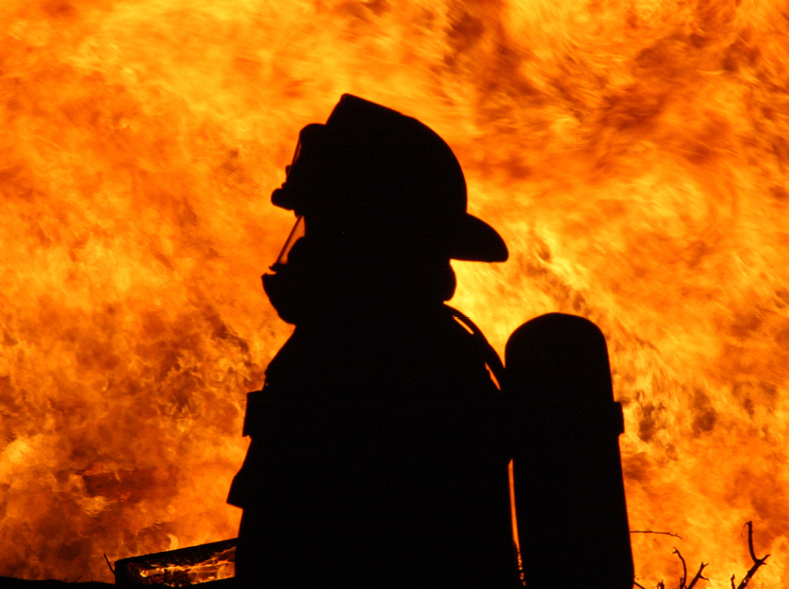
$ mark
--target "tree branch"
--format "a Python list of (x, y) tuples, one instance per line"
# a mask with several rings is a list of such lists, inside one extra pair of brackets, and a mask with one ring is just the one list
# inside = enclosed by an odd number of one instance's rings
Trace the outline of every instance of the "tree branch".
[[(753, 528), (752, 521), (748, 521), (746, 524), (748, 528), (748, 542), (750, 555), (754, 563), (736, 589), (745, 589), (753, 576), (760, 566), (764, 565), (770, 554), (768, 554), (762, 558), (758, 558), (756, 557), (753, 545)], [(734, 587), (734, 576), (732, 576), (732, 587)]]
[(645, 530), (647, 531), (635, 530), (631, 530), (630, 533), (633, 534), (641, 533), (642, 534), (655, 534), (666, 535), (681, 539), (683, 538), (677, 534), (671, 532), (657, 531)]
[(686, 563), (679, 550), (675, 547), (673, 553), (677, 555), (680, 560), (681, 560), (683, 568), (683, 572), (682, 576), (680, 580), (680, 584), (679, 589), (685, 589), (685, 585), (687, 580), (687, 570)]
[(687, 589), (692, 589), (700, 578), (706, 581), (710, 580), (702, 576), (703, 569), (710, 563), (701, 563), (700, 567), (698, 571), (689, 585), (688, 585)]
[(110, 570), (113, 574), (114, 576), (115, 572), (106, 554), (103, 554), (104, 558)]
[[(748, 546), (750, 555), (753, 561), (753, 565), (747, 572), (745, 576), (739, 585), (735, 586), (736, 577), (733, 574), (730, 579), (731, 589), (745, 589), (752, 578), (759, 568), (764, 565), (770, 554), (768, 554), (761, 558), (757, 558), (753, 543), (753, 523), (749, 521), (744, 525), (748, 527)], [(683, 570), (678, 589), (693, 589), (699, 580), (709, 581), (709, 579), (703, 576), (703, 571), (710, 564), (702, 562), (697, 572), (688, 585), (687, 582), (687, 566), (684, 558), (675, 546), (673, 553), (677, 555), (682, 564)], [(672, 536), (682, 539), (679, 535), (669, 532), (651, 531), (639, 531), (631, 530), (630, 533), (659, 534)], [(657, 585), (657, 589), (665, 589), (665, 583), (661, 580)], [(641, 589), (646, 589), (634, 580), (633, 585)]]

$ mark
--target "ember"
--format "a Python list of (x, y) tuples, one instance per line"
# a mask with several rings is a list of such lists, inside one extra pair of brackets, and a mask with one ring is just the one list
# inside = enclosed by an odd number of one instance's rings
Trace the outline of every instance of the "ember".
[(455, 265), (461, 289), (451, 303), (474, 317), (500, 352), (513, 328), (533, 317), (553, 310), (588, 317), (608, 339), (616, 399), (624, 405), (625, 429), (621, 442), (630, 523), (635, 529), (680, 532), (683, 541), (653, 533), (632, 536), (637, 582), (647, 587), (676, 575), (675, 544), (689, 563), (704, 561), (711, 587), (724, 587), (751, 557), (738, 538), (743, 521), (754, 521), (761, 551), (772, 554), (748, 587), (789, 587), (789, 414), (789, 87), (789, 4), (784, 0), (523, 2), (339, 0), (185, 2), (181, 0), (6, 0), (2, 5), (0, 183), (3, 199), (0, 329), (0, 576), (111, 580), (103, 555), (112, 561), (236, 536), (240, 512), (224, 502), (247, 445), (240, 435), (245, 393), (260, 387), (266, 365), (290, 332), (266, 302), (258, 278), (276, 256), (293, 218), (269, 205), (270, 190), (280, 184), (300, 127), (322, 119), (344, 91), (417, 115), (445, 138), (457, 154), (468, 179), (470, 211), (493, 223), (509, 244), (512, 260), (500, 266)]

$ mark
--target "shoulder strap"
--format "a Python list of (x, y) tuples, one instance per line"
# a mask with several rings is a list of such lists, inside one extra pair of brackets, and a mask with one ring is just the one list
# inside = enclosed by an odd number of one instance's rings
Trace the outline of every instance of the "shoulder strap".
[(488, 367), (494, 376), (500, 389), (504, 386), (505, 378), (505, 369), (498, 354), (490, 344), (480, 329), (471, 319), (461, 312), (454, 308), (445, 304), (445, 308), (449, 311), (450, 315), (468, 330), (474, 338), (477, 346)]

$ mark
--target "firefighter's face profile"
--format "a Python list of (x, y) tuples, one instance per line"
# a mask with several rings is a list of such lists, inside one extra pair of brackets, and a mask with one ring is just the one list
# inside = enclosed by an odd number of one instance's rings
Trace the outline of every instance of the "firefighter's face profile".
[(299, 216), (287, 237), (275, 263), (270, 267), (271, 273), (266, 273), (263, 277), (263, 287), (271, 303), (285, 322), (297, 324), (307, 321), (320, 311), (322, 299), (332, 295), (336, 296), (337, 282), (333, 277), (340, 271), (343, 261), (337, 251), (337, 244), (320, 232), (308, 232), (307, 227), (312, 225), (303, 216)]

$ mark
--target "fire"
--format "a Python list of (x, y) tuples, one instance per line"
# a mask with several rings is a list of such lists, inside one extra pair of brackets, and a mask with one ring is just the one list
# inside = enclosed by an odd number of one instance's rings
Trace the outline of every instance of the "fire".
[(753, 519), (757, 552), (773, 554), (750, 586), (789, 587), (789, 475), (784, 467), (789, 457), (789, 194), (788, 3), (772, 0), (517, 2), (338, 1), (10, 0), (1, 7), (0, 83), (4, 132), (0, 137), (0, 187), (3, 197), (0, 288), (0, 514), (0, 576), (110, 580), (103, 553), (111, 560), (233, 537), (241, 514), (224, 501), (247, 444), (240, 436), (245, 392), (260, 387), (267, 363), (290, 333), (265, 300), (258, 277), (275, 258), (293, 218), (268, 204), (269, 191), (281, 182), (301, 125), (323, 121), (342, 92), (351, 92), (415, 116), (437, 130), (455, 150), (468, 177), (470, 210), (497, 227), (509, 245), (512, 259), (504, 265), (456, 264), (460, 288), (452, 303), (477, 321), (500, 352), (510, 333), (525, 320), (550, 310), (580, 314), (598, 323), (609, 341), (616, 397), (625, 407), (626, 432), (621, 440), (631, 527), (682, 535), (633, 535), (637, 581), (646, 586), (678, 578), (682, 570), (671, 549), (678, 547), (690, 566), (704, 560), (711, 587), (728, 587), (731, 574), (741, 578), (751, 563), (741, 525)]

